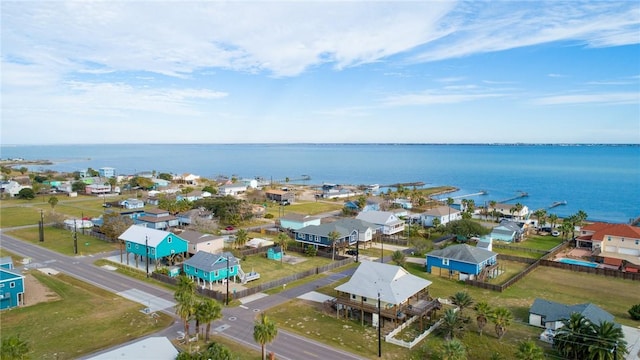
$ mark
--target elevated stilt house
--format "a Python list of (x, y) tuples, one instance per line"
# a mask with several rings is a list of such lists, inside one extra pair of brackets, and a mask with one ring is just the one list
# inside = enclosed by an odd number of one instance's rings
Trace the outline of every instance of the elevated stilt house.
[(430, 316), (441, 307), (440, 303), (429, 296), (428, 288), (431, 282), (411, 274), (401, 267), (383, 263), (364, 261), (360, 265), (349, 281), (335, 288), (337, 295), (333, 301), (338, 317), (360, 319), (362, 323), (368, 322), (376, 327), (380, 318), (384, 327), (384, 320), (392, 322), (394, 328), (414, 316), (419, 317), (420, 321)]
[(138, 268), (138, 259), (146, 261), (156, 269), (161, 260), (165, 259), (169, 265), (183, 260), (188, 250), (188, 242), (177, 235), (170, 232), (148, 228), (144, 226), (136, 225), (132, 225), (123, 233), (119, 237), (120, 240), (124, 241), (125, 245), (127, 264), (129, 264), (129, 253), (133, 253), (136, 266)]

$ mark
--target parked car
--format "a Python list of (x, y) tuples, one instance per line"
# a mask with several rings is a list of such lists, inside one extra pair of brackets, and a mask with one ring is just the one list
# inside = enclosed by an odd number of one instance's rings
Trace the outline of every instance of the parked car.
[(346, 254), (356, 256), (358, 253), (358, 251), (354, 249), (350, 249), (346, 251)]
[(280, 204), (284, 206), (286, 206), (290, 205), (290, 202), (287, 200), (282, 200)]
[(560, 236), (560, 232), (558, 231), (552, 231), (551, 235), (555, 237), (556, 237)]
[(229, 226), (225, 227), (225, 230), (229, 231), (233, 231), (234, 229), (234, 227), (232, 226)]

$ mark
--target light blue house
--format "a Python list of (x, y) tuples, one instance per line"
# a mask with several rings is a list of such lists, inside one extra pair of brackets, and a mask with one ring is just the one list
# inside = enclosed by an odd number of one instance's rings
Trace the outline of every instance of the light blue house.
[(211, 290), (214, 283), (223, 282), (228, 279), (236, 282), (239, 276), (241, 278), (245, 275), (242, 271), (238, 261), (231, 252), (226, 252), (219, 254), (214, 254), (203, 251), (198, 251), (194, 256), (186, 260), (183, 264), (183, 270), (186, 275), (195, 281), (198, 286), (206, 287), (207, 282)]
[[(494, 270), (497, 263), (497, 253), (465, 244), (457, 244), (439, 250), (435, 250), (427, 254), (426, 259), (426, 272), (432, 273), (433, 268), (438, 268), (438, 273), (440, 276), (447, 275), (449, 278), (457, 276), (459, 280), (464, 280), (468, 279), (472, 280), (485, 275), (495, 275)], [(487, 274), (490, 270), (491, 274)]]
[(288, 213), (279, 219), (280, 224), (280, 228), (285, 229), (297, 230), (307, 226), (314, 225), (320, 225), (322, 220), (318, 217), (306, 215), (295, 213)]
[(267, 259), (276, 260), (280, 261), (281, 259), (282, 261), (283, 252), (281, 247), (277, 246), (276, 247), (272, 247), (267, 250), (267, 254), (266, 255)]
[(515, 242), (519, 241), (522, 237), (524, 230), (520, 224), (509, 220), (503, 219), (498, 226), (494, 227), (491, 232), (490, 237), (495, 240), (507, 242)]
[(144, 201), (134, 198), (130, 198), (121, 201), (120, 200), (119, 205), (127, 209), (137, 209), (144, 208)]
[(3, 267), (4, 268), (0, 268), (0, 309), (6, 309), (24, 305), (25, 281), (25, 277), (22, 275), (11, 270), (9, 270)]
[(108, 178), (115, 177), (116, 173), (115, 174), (116, 169), (111, 167), (103, 167), (98, 169), (99, 176), (102, 177)]
[(155, 269), (161, 259), (167, 258), (173, 262), (173, 260), (184, 258), (188, 250), (188, 242), (177, 235), (170, 232), (149, 228), (137, 225), (131, 225), (124, 233), (119, 236), (120, 240), (124, 241), (127, 254), (127, 264), (129, 264), (129, 253), (133, 253), (137, 265), (138, 257), (143, 258), (151, 264), (152, 261)]

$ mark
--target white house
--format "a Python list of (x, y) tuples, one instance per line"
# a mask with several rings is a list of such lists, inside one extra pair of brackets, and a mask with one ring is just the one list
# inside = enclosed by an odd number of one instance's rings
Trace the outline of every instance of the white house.
[(399, 219), (393, 212), (383, 211), (368, 211), (366, 212), (362, 212), (357, 215), (356, 219), (365, 221), (373, 224), (377, 226), (376, 230), (380, 232), (385, 235), (392, 235), (404, 232), (405, 222)]
[(21, 190), (27, 188), (31, 188), (31, 186), (25, 185), (21, 185), (17, 182), (12, 180), (13, 181), (3, 182), (1, 186), (2, 193), (6, 193), (13, 197), (17, 196), (20, 191)]
[(462, 219), (462, 213), (460, 210), (444, 205), (446, 206), (439, 206), (428, 210), (421, 214), (420, 215), (420, 223), (424, 226), (433, 226), (434, 219), (438, 219), (441, 225), (445, 225), (451, 221), (459, 220)]
[(243, 193), (247, 191), (247, 186), (244, 184), (234, 183), (236, 184), (230, 184), (224, 185), (219, 187), (218, 191), (219, 195), (225, 196), (228, 195), (235, 196), (239, 194)]
[(216, 236), (211, 234), (206, 234), (195, 231), (189, 230), (185, 230), (179, 233), (180, 237), (188, 241), (188, 250), (189, 254), (193, 255), (197, 253), (198, 251), (202, 251), (213, 254), (216, 253), (221, 253), (224, 247), (224, 237), (220, 236)]

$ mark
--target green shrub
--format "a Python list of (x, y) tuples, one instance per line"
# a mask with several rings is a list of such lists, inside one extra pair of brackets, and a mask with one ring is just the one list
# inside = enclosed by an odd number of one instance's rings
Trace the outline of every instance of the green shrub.
[(640, 320), (640, 304), (635, 304), (637, 305), (633, 305), (628, 311), (632, 319), (636, 320)]

